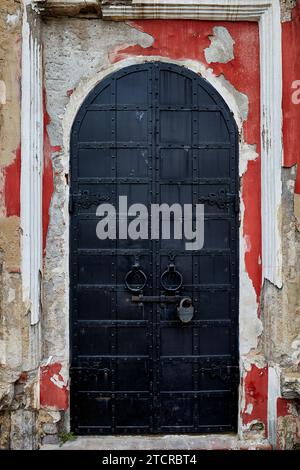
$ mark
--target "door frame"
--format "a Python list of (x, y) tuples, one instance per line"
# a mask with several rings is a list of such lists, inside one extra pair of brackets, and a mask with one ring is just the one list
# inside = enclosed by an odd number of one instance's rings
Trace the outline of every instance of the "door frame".
[[(64, 146), (65, 168), (69, 168), (70, 160), (70, 137), (75, 117), (88, 93), (92, 91), (96, 85), (107, 77), (115, 72), (131, 65), (141, 64), (155, 61), (168, 63), (183, 66), (189, 70), (201, 75), (217, 90), (233, 113), (238, 130), (239, 144), (239, 175), (241, 176), (245, 170), (245, 161), (251, 160), (256, 152), (243, 143), (242, 135), (243, 121), (238, 104), (234, 95), (224, 87), (217, 77), (213, 76), (203, 65), (195, 61), (178, 61), (160, 56), (148, 56), (131, 58), (120, 61), (113, 65), (104, 69), (88, 81), (83, 82), (73, 93), (72, 95), (64, 117), (64, 132), (63, 136)], [(258, 328), (260, 323), (257, 317), (257, 308), (255, 291), (246, 269), (245, 264), (245, 256), (247, 249), (243, 235), (243, 218), (244, 214), (241, 193), (241, 188), (239, 188), (240, 210), (239, 245), (239, 323), (239, 354), (241, 357), (241, 351), (247, 351), (251, 346), (245, 336), (240, 334), (240, 330), (246, 318), (248, 317), (246, 328), (249, 329), (249, 323), (252, 321), (251, 330)], [(69, 230), (70, 216), (68, 213), (66, 219), (67, 240), (68, 246), (66, 252), (66, 267), (69, 280)], [(240, 434), (241, 425), (240, 414), (242, 406), (242, 389), (239, 385), (238, 412), (238, 433)], [(66, 298), (68, 319), (70, 318), (69, 299), (69, 285)], [(240, 375), (242, 378), (242, 370), (240, 370)], [(252, 299), (252, 304), (248, 302)], [(240, 305), (244, 305), (242, 310)]]
[[(259, 23), (260, 33), (261, 98), (262, 188), (262, 256), (263, 280), (267, 279), (278, 287), (282, 286), (281, 274), (282, 262), (280, 214), (281, 200), (281, 179), (282, 145), (281, 127), (282, 115), (281, 108), (282, 84), (280, 7), (279, 0), (231, 0), (221, 3), (215, 0), (200, 3), (196, 0), (184, 0), (185, 9), (177, 8), (175, 0), (166, 0), (154, 5), (148, 0), (148, 18), (164, 18), (245, 21), (255, 21)], [(42, 11), (45, 6), (43, 1), (39, 10), (39, 0), (27, 0), (23, 18), (22, 45), (22, 76), (21, 135), (21, 183), (22, 271), (23, 301), (30, 306), (31, 316), (31, 325), (36, 325), (40, 318), (40, 289), (42, 266), (42, 218), (41, 214), (42, 186), (43, 137), (40, 124), (43, 120), (42, 89), (43, 82), (40, 32)], [(141, 59), (137, 58), (123, 61), (102, 71), (88, 83), (81, 84), (72, 96), (64, 117), (63, 152), (66, 164), (69, 157), (68, 144), (72, 118), (88, 92), (97, 82), (120, 67), (137, 63)], [(246, 314), (240, 310), (240, 329), (246, 328), (250, 325), (261, 328), (261, 324), (257, 317), (257, 305), (252, 286), (244, 266), (245, 244), (242, 233), (243, 221), (240, 230), (240, 306), (246, 301)], [(218, 84), (212, 74), (205, 75), (206, 69), (201, 70), (201, 64), (191, 61), (173, 62), (183, 65), (203, 75), (219, 92), (233, 111), (240, 131), (238, 107), (233, 96)], [(53, 9), (61, 15), (76, 16), (80, 1), (54, 2), (50, 0), (46, 7), (46, 14)], [(275, 439), (276, 397), (274, 396), (268, 406), (270, 440)], [(138, 10), (139, 5), (130, 5), (131, 11), (127, 11), (127, 19), (144, 17)], [(248, 150), (240, 143), (240, 173), (244, 168)], [(249, 350), (249, 344), (245, 337), (240, 337), (240, 355), (246, 354)], [(64, 215), (68, 234), (68, 188), (66, 188)], [(68, 278), (68, 236), (64, 238), (66, 275)], [(32, 335), (33, 348), (40, 348), (40, 335)], [(143, 57), (140, 61), (153, 60), (169, 61), (164, 57)], [(64, 312), (68, 317), (68, 284), (64, 303)], [(242, 407), (242, 390), (240, 390), (239, 411)], [(110, 14), (104, 7), (103, 14), (107, 20)], [(99, 5), (98, 1), (88, 0), (89, 5)], [(29, 178), (33, 183), (32, 188), (27, 183)], [(241, 362), (241, 377), (245, 366)], [(243, 219), (243, 203), (241, 209), (241, 218)], [(256, 341), (261, 332), (261, 330), (256, 333)], [(242, 425), (240, 420), (239, 428), (241, 432)], [(114, 20), (118, 17), (115, 11)]]
[[(84, 119), (84, 113), (95, 97), (96, 90), (108, 79), (106, 85), (116, 79), (115, 75), (119, 78), (116, 72), (121, 72), (129, 67), (133, 67), (134, 71), (136, 71), (135, 66), (153, 63), (161, 63), (163, 71), (170, 69), (166, 65), (174, 66), (171, 71), (179, 73), (186, 78), (193, 79), (195, 78), (188, 73), (192, 72), (200, 77), (205, 79), (210, 84), (211, 84), (205, 76), (203, 68), (199, 69), (199, 64), (192, 68), (191, 64), (187, 67), (184, 61), (180, 61), (168, 60), (164, 57), (158, 56), (146, 57), (148, 58), (139, 59), (139, 58), (132, 63), (132, 57), (130, 60), (130, 64), (128, 64), (128, 59), (119, 62), (114, 66), (108, 68), (102, 78), (98, 80), (92, 86), (92, 80), (88, 87), (89, 89), (81, 102), (82, 96), (81, 92), (77, 100), (75, 95), (76, 103), (76, 107), (72, 108), (72, 112), (68, 118), (67, 128), (71, 125), (71, 127), (68, 133), (69, 140), (68, 141), (69, 149), (68, 147), (69, 156), (68, 160), (69, 170), (71, 172), (72, 165), (71, 158), (75, 158), (77, 150), (76, 144), (74, 144), (74, 139), (77, 142), (80, 125)], [(234, 145), (230, 145), (234, 148), (235, 163), (234, 170), (234, 184), (236, 187), (235, 194), (238, 198), (238, 208), (240, 208), (241, 190), (239, 179), (241, 162), (239, 153), (242, 147), (240, 137), (242, 136), (243, 120), (241, 116), (240, 111), (237, 107), (237, 103), (234, 103), (232, 98), (235, 97), (229, 92), (226, 101), (219, 91), (221, 87), (224, 95), (226, 88), (223, 88), (221, 82), (218, 90), (215, 85), (212, 90), (206, 90), (207, 85), (203, 84), (203, 87), (207, 92), (209, 96), (214, 98), (216, 101), (216, 106), (220, 107), (224, 106), (223, 113), (224, 111), (223, 118), (225, 121), (225, 116), (230, 119), (230, 125), (234, 130)], [(240, 210), (235, 216), (235, 222), (234, 222), (236, 238), (236, 243), (234, 253), (231, 260), (234, 258), (236, 267), (234, 270), (239, 279), (235, 281), (235, 286), (234, 291), (236, 298), (233, 303), (234, 305), (234, 327), (230, 337), (234, 339), (237, 357), (235, 357), (233, 352), (231, 357), (237, 359), (237, 363), (239, 363), (240, 350), (238, 342), (239, 336), (240, 291), (240, 279), (241, 277), (239, 273), (240, 269), (239, 255), (239, 251), (241, 235), (241, 224), (239, 224)], [(72, 203), (71, 208), (72, 206), (71, 212), (68, 217), (69, 253), (69, 276), (68, 276), (70, 284), (69, 291), (69, 329), (70, 357), (71, 357), (77, 334), (72, 332), (74, 326), (72, 314), (76, 309), (76, 301), (72, 302), (72, 293), (77, 281), (73, 281), (72, 278), (75, 273), (72, 269), (72, 262), (76, 265), (78, 259), (74, 253), (74, 243), (71, 238), (72, 234), (71, 217), (76, 217)], [(239, 387), (239, 382), (236, 381), (233, 373), (232, 378), (233, 382), (235, 379), (235, 400), (238, 400), (238, 403), (234, 402), (237, 407), (237, 416), (239, 416), (240, 406), (239, 408), (240, 399), (238, 399), (240, 390)], [(72, 177), (70, 177), (68, 187), (73, 193), (79, 190), (72, 188)], [(183, 431), (178, 431), (174, 432), (166, 431), (166, 434), (170, 435), (178, 433), (182, 435)], [(78, 179), (75, 178), (74, 185), (79, 184)], [(98, 183), (99, 191), (101, 191), (101, 183)], [(75, 362), (74, 368), (78, 367), (82, 368)], [(157, 435), (157, 431), (153, 431), (151, 435)], [(108, 435), (106, 434), (98, 433), (98, 436)], [(238, 429), (238, 422), (236, 419), (236, 429)], [(215, 435), (220, 435), (220, 432), (216, 432)], [(70, 360), (70, 368), (72, 365), (72, 360)], [(239, 119), (239, 125), (237, 125), (237, 119)], [(158, 295), (154, 291), (152, 295)], [(232, 103), (230, 108), (228, 102)], [(72, 383), (70, 383), (70, 387), (72, 390)], [(70, 392), (71, 397), (75, 395)], [(230, 160), (232, 156), (232, 153), (230, 153)], [(77, 223), (73, 221), (73, 226)], [(72, 414), (70, 409), (70, 419)], [(217, 93), (221, 96), (216, 97)], [(230, 114), (234, 109), (234, 113)], [(73, 389), (77, 389), (75, 385)], [(228, 111), (225, 107), (228, 106)], [(228, 432), (235, 432), (233, 431), (225, 431)], [(185, 73), (182, 68), (186, 70)], [(240, 377), (240, 370), (239, 372), (239, 379)], [(73, 416), (73, 423), (75, 421)], [(229, 177), (233, 180), (232, 176)], [(111, 434), (115, 436), (117, 434)], [(225, 433), (224, 429), (222, 432)], [(141, 434), (145, 436), (146, 434)]]

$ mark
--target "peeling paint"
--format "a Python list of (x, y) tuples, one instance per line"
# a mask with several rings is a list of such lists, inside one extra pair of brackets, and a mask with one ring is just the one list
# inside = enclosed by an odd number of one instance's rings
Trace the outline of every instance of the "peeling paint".
[(300, 104), (294, 103), (292, 99), (293, 89), (293, 83), (300, 79), (300, 61), (295, 59), (300, 56), (300, 44), (299, 40), (300, 34), (300, 2), (298, 1), (295, 7), (292, 11), (292, 20), (282, 23), (282, 50), (283, 72), (283, 132), (284, 154), (284, 166), (289, 167), (298, 164), (295, 192), (300, 195), (300, 156), (299, 152), (300, 142), (299, 124), (300, 118)]
[(68, 407), (68, 389), (67, 384), (65, 380), (61, 374), (62, 365), (58, 363), (53, 363), (46, 366), (41, 366), (40, 379), (40, 403), (42, 407), (48, 408), (52, 408), (58, 410), (66, 410)]
[(256, 293), (257, 303), (259, 302), (262, 280), (262, 276), (261, 263), (258, 262), (261, 258), (261, 186), (256, 182), (260, 182), (261, 170), (261, 164), (260, 159), (248, 161), (247, 171), (242, 181), (242, 197), (244, 204), (244, 213), (243, 234), (249, 249), (245, 249), (245, 267)]
[(253, 411), (253, 405), (252, 403), (248, 403), (248, 404), (245, 410), (245, 414), (247, 414), (251, 415)]
[(295, 6), (296, 6), (297, 2), (297, 0), (280, 0), (281, 8), (281, 21), (283, 22), (287, 21), (291, 21), (292, 17), (292, 11)]
[[(268, 389), (268, 367), (259, 368), (255, 365), (252, 365), (250, 371), (246, 372), (244, 379), (245, 401), (245, 405), (242, 411), (243, 422), (245, 426), (250, 425), (250, 427), (258, 423), (263, 423), (265, 436), (267, 438), (267, 429), (268, 425), (267, 418)], [(250, 414), (247, 411), (252, 408), (248, 406), (252, 404), (253, 406)]]
[(44, 155), (43, 176), (42, 180), (43, 190), (42, 208), (43, 230), (43, 250), (45, 250), (46, 244), (46, 240), (49, 223), (49, 213), (50, 205), (54, 188), (52, 158), (52, 154), (61, 150), (61, 146), (52, 146), (49, 138), (47, 126), (50, 124), (51, 120), (49, 115), (47, 112), (46, 93), (43, 89), (43, 108), (44, 112), (43, 135), (43, 151)]
[[(204, 64), (206, 63), (204, 51), (210, 44), (209, 37), (217, 23), (212, 21), (180, 20), (140, 20), (129, 22), (130, 26), (149, 35), (153, 38), (153, 44), (148, 47), (142, 47), (138, 44), (128, 47), (124, 45), (115, 49), (111, 56), (115, 62), (134, 56), (158, 56), (178, 60), (193, 60)], [(235, 42), (235, 50), (234, 59), (227, 64), (217, 63), (209, 64), (215, 77), (223, 74), (225, 78), (234, 88), (248, 97), (249, 101), (249, 116), (244, 125), (244, 140), (250, 144), (258, 144), (257, 151), (260, 152), (260, 101), (259, 78), (259, 39), (258, 24), (249, 22), (225, 22), (218, 22), (218, 26), (226, 28)], [(247, 30), (247, 34), (243, 33)]]
[(234, 52), (233, 47), (235, 43), (229, 32), (225, 27), (215, 26), (213, 29), (213, 35), (209, 37), (211, 43), (209, 47), (204, 50), (206, 62), (210, 64), (214, 62), (225, 63), (229, 62), (234, 59)]
[(7, 217), (20, 215), (20, 188), (21, 166), (21, 149), (20, 145), (16, 151), (16, 156), (14, 161), (4, 169), (5, 184), (4, 189), (4, 193), (6, 212)]
[(8, 292), (7, 302), (10, 303), (14, 301), (15, 301), (16, 297), (16, 294), (15, 289), (11, 288), (10, 289), (9, 287)]
[(8, 26), (12, 27), (16, 26), (20, 22), (21, 12), (20, 10), (17, 10), (17, 12), (13, 14), (8, 14), (6, 17), (6, 22)]
[(246, 173), (249, 161), (253, 161), (258, 159), (259, 157), (258, 153), (256, 151), (256, 146), (254, 145), (249, 145), (245, 143), (241, 143), (240, 159), (239, 164), (239, 175), (242, 176)]
[(248, 96), (243, 93), (239, 92), (228, 80), (227, 81), (223, 74), (220, 74), (218, 78), (221, 82), (223, 87), (227, 89), (232, 96), (234, 96), (238, 106), (243, 122), (247, 120), (248, 116), (249, 106), (249, 101)]

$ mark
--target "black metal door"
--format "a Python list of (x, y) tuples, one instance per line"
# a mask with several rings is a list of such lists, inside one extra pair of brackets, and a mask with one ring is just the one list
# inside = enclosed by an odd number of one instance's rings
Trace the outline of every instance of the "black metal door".
[[(78, 113), (73, 126), (71, 140), (70, 237), (71, 375), (71, 428), (77, 434), (226, 432), (236, 430), (238, 399), (238, 142), (236, 126), (232, 114), (216, 90), (204, 79), (182, 67), (165, 63), (151, 62), (122, 69), (99, 83), (87, 97)], [(128, 196), (128, 204), (143, 203), (149, 208), (151, 203), (205, 204), (205, 242), (201, 251), (187, 251), (183, 240), (99, 240), (96, 235), (96, 208), (100, 203), (107, 202), (117, 207), (120, 194)], [(195, 313), (186, 323), (177, 316), (177, 305), (184, 296), (191, 300)]]

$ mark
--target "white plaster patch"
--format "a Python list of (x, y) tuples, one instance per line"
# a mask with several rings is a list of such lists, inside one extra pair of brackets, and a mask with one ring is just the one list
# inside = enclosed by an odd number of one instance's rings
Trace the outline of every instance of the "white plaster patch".
[(251, 415), (253, 410), (253, 405), (252, 403), (248, 403), (248, 404), (244, 412), (245, 413)]
[(256, 151), (256, 146), (254, 145), (250, 145), (246, 143), (242, 142), (240, 148), (240, 154), (239, 171), (239, 175), (241, 176), (246, 172), (248, 164), (249, 161), (253, 161), (257, 159), (258, 158), (258, 154)]
[(106, 22), (95, 20), (83, 21), (79, 19), (73, 19), (66, 29), (66, 22), (50, 22), (44, 26), (44, 41), (47, 46), (45, 50), (45, 81), (47, 93), (47, 111), (51, 119), (51, 124), (47, 127), (52, 146), (60, 145), (62, 128), (61, 123), (68, 101), (67, 90), (74, 90), (82, 83), (90, 77), (95, 76), (102, 70), (110, 66), (110, 60), (115, 50), (133, 45), (138, 45), (144, 48), (151, 46), (154, 40), (150, 35), (128, 25), (124, 23)]
[(225, 78), (223, 74), (221, 74), (218, 78), (224, 88), (228, 90), (232, 96), (234, 96), (236, 102), (238, 106), (242, 121), (246, 121), (248, 117), (249, 103), (249, 101), (248, 96), (240, 92)]
[(6, 363), (6, 344), (5, 340), (0, 339), (0, 364), (4, 366)]
[(0, 105), (5, 105), (6, 103), (6, 85), (4, 81), (2, 80), (0, 80)]
[(287, 188), (292, 194), (294, 193), (295, 181), (293, 180), (289, 180), (286, 182)]
[(10, 303), (14, 301), (15, 301), (16, 295), (15, 289), (11, 288), (9, 288), (8, 291), (7, 302)]
[(291, 345), (292, 353), (292, 359), (295, 364), (298, 364), (300, 360), (300, 332), (294, 341), (293, 341)]
[(271, 444), (276, 448), (277, 440), (277, 400), (280, 395), (280, 371), (278, 366), (269, 366), (268, 371), (268, 425), (269, 439)]
[(50, 411), (47, 411), (50, 416), (52, 417), (53, 423), (56, 423), (60, 421), (61, 417), (60, 413), (56, 411), (48, 410)]
[(13, 27), (17, 25), (19, 23), (21, 14), (20, 10), (19, 10), (15, 13), (17, 14), (8, 14), (6, 17), (6, 22), (8, 26)]
[(209, 36), (211, 43), (209, 47), (204, 50), (205, 58), (207, 63), (215, 63), (217, 62), (222, 63), (226, 63), (234, 59), (234, 51), (233, 47), (235, 43), (226, 27), (217, 26), (213, 28), (214, 35)]
[(50, 379), (51, 382), (57, 387), (61, 389), (63, 389), (66, 385), (64, 381), (65, 380), (63, 380), (56, 374), (54, 374)]
[[(257, 315), (257, 311), (258, 307), (255, 289), (246, 269), (244, 256), (248, 249), (247, 242), (247, 238), (244, 238), (241, 232), (240, 239), (241, 240), (240, 247), (240, 317), (239, 315), (240, 333), (239, 341), (240, 347), (240, 356), (247, 355), (252, 349), (257, 349), (258, 339), (264, 329), (261, 321)], [(240, 204), (241, 220), (241, 231), (242, 231), (244, 216), (244, 204), (242, 200)]]
[(258, 339), (264, 329), (261, 321), (257, 315), (257, 309), (256, 294), (252, 282), (249, 277), (248, 273), (243, 269), (240, 274), (240, 290), (241, 294), (240, 309), (240, 355), (247, 355), (252, 349), (257, 349)]

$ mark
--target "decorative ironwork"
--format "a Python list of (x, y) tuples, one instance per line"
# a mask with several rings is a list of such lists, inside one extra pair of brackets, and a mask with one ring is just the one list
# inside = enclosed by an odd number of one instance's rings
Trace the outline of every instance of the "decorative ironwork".
[(232, 194), (228, 193), (223, 189), (218, 189), (220, 190), (216, 193), (210, 193), (206, 196), (202, 196), (199, 198), (199, 202), (203, 203), (207, 203), (211, 206), (217, 205), (219, 209), (223, 209), (227, 208), (230, 204), (234, 203), (234, 207), (238, 209), (238, 198), (236, 194)]
[(94, 205), (98, 205), (102, 202), (105, 202), (110, 200), (112, 195), (106, 194), (93, 193), (88, 190), (83, 190), (76, 193), (70, 193), (69, 206), (69, 213), (73, 212), (74, 208), (74, 204), (75, 205), (84, 209), (88, 209), (92, 206)]

